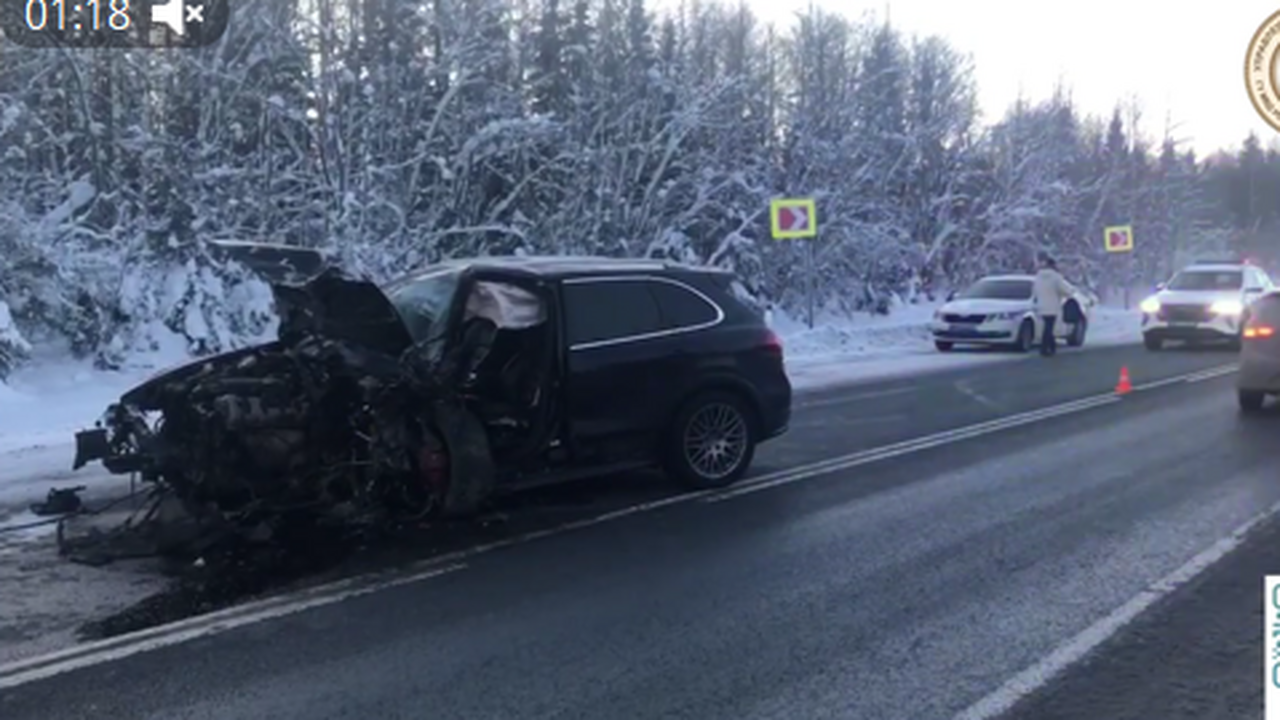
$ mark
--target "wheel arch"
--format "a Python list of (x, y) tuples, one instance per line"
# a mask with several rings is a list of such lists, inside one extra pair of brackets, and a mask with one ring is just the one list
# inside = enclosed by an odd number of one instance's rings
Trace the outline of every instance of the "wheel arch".
[(1076, 324), (1082, 321), (1087, 322), (1089, 318), (1077, 298), (1071, 297), (1063, 304), (1063, 322), (1069, 324)]
[(753, 437), (758, 439), (763, 433), (763, 411), (759, 397), (754, 388), (744, 379), (725, 373), (715, 373), (704, 377), (692, 384), (675, 405), (669, 416), (669, 424), (673, 423), (683, 409), (698, 397), (713, 393), (725, 393), (733, 396), (742, 401), (748, 413), (747, 421)]

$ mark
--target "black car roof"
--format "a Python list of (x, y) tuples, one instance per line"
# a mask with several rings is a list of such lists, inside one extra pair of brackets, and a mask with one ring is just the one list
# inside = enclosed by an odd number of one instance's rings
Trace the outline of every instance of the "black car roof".
[(452, 268), (459, 270), (491, 270), (517, 273), (541, 278), (554, 279), (599, 275), (620, 275), (634, 273), (660, 273), (665, 272), (731, 275), (730, 271), (721, 268), (691, 265), (656, 259), (632, 259), (589, 256), (492, 256), (486, 257), (444, 260), (408, 274), (404, 279), (426, 275)]

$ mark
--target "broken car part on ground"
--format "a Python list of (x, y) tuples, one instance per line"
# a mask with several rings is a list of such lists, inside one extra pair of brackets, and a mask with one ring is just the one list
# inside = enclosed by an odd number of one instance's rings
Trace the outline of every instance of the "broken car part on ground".
[[(474, 513), (493, 489), (495, 471), (491, 444), (503, 440), (492, 424), (513, 425), (512, 436), (522, 435), (519, 420), (472, 411), (478, 395), (474, 370), (488, 353), (496, 330), (529, 328), (546, 322), (547, 311), (538, 297), (517, 287), (495, 282), (475, 282), (462, 308), (452, 308), (457, 270), (420, 274), (382, 288), (331, 269), (300, 285), (272, 284), (281, 325), (275, 341), (198, 360), (167, 371), (130, 390), (107, 409), (97, 428), (76, 433), (75, 469), (97, 460), (114, 474), (138, 474), (155, 489), (155, 505), (148, 522), (183, 523), (184, 533), (151, 533), (169, 538), (156, 551), (195, 560), (219, 545), (241, 547), (286, 543), (288, 537), (308, 537), (317, 526), (385, 528), (425, 519)], [(455, 342), (445, 338), (454, 312), (463, 320)]]

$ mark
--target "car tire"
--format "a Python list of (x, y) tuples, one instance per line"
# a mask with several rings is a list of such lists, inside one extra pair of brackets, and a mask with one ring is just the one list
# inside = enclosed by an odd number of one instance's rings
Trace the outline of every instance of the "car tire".
[[(714, 391), (697, 395), (684, 404), (676, 415), (663, 450), (663, 463), (666, 473), (686, 487), (696, 490), (716, 489), (731, 485), (746, 475), (754, 456), (757, 434), (754, 413), (740, 396), (730, 392)], [(717, 446), (725, 456), (718, 458), (708, 456), (709, 445)]]
[(935, 340), (935, 346), (937, 350), (943, 352), (948, 352), (954, 349), (954, 343), (950, 341)]
[(1265, 393), (1257, 391), (1247, 390), (1237, 390), (1239, 409), (1246, 414), (1254, 414), (1260, 412), (1265, 401)]
[(1067, 337), (1067, 345), (1071, 347), (1080, 347), (1084, 345), (1087, 333), (1088, 321), (1082, 317), (1079, 322), (1075, 323), (1072, 328), (1071, 334)]
[(1021, 353), (1027, 353), (1032, 349), (1034, 338), (1035, 329), (1033, 320), (1025, 319), (1020, 325), (1017, 337), (1013, 346), (1015, 351)]
[(1158, 351), (1162, 350), (1164, 344), (1162, 339), (1148, 335), (1143, 335), (1143, 342), (1144, 346), (1147, 350), (1154, 351)]

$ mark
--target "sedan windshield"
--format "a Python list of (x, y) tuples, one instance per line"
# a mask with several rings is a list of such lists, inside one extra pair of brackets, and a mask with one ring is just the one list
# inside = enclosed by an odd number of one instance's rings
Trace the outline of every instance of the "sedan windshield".
[(1239, 290), (1243, 284), (1243, 273), (1239, 271), (1185, 271), (1176, 275), (1166, 287), (1171, 290)]
[(960, 299), (1029, 300), (1032, 294), (1032, 281), (1020, 279), (982, 279), (956, 296)]
[(460, 270), (450, 269), (430, 272), (397, 281), (386, 288), (385, 292), (406, 326), (415, 343), (433, 340), (441, 330), (439, 326), (444, 319), (459, 282)]

